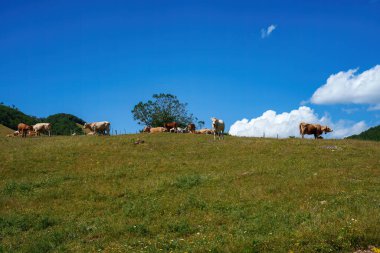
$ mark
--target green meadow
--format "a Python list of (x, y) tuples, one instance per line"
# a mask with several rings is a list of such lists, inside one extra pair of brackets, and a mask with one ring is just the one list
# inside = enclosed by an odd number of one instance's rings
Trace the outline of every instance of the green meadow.
[[(358, 249), (366, 249), (369, 245), (380, 246), (380, 143), (350, 140), (271, 139), (226, 137), (225, 141), (214, 141), (211, 135), (174, 134), (164, 133), (155, 135), (146, 134), (111, 136), (87, 136), (16, 138), (0, 138), (0, 252), (352, 252)], [(138, 139), (145, 140), (143, 144), (133, 144)]]

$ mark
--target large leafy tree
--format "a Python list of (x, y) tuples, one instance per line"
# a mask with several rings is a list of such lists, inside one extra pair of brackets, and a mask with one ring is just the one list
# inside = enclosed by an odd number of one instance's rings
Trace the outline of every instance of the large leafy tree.
[(191, 114), (187, 110), (187, 103), (181, 103), (176, 96), (169, 94), (154, 94), (153, 99), (146, 102), (140, 102), (133, 108), (132, 113), (134, 118), (138, 123), (138, 124), (156, 127), (158, 126), (162, 126), (166, 123), (171, 122), (176, 122), (182, 127), (192, 122), (197, 119)]

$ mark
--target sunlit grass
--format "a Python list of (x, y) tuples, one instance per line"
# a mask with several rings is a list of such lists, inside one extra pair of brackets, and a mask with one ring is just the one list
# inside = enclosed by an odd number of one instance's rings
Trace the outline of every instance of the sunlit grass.
[[(310, 140), (290, 139), (286, 140), (228, 137), (223, 141), (213, 141), (213, 136), (169, 133), (154, 135), (145, 134), (106, 137), (102, 136), (86, 136), (27, 138), (0, 138), (0, 252), (46, 252), (50, 251), (87, 252), (99, 251), (150, 252), (164, 251), (187, 252), (306, 252), (348, 252), (371, 245), (380, 246), (380, 148), (379, 143), (343, 140)], [(144, 144), (133, 144), (137, 138), (145, 140)]]

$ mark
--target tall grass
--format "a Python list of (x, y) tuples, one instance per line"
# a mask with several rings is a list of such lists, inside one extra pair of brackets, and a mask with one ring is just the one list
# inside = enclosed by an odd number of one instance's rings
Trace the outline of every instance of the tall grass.
[[(27, 138), (0, 138), (0, 252), (92, 252), (96, 251), (117, 252), (206, 252), (349, 252), (372, 245), (380, 246), (380, 147), (378, 143), (347, 140), (310, 140), (290, 139), (284, 140), (228, 137), (223, 141), (214, 141), (212, 136), (184, 134), (106, 136), (86, 136)], [(135, 145), (133, 139), (144, 139), (146, 143)]]

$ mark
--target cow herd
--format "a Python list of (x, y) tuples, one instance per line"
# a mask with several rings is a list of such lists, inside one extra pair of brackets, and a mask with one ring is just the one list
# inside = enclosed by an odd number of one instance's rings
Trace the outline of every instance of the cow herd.
[[(215, 139), (224, 139), (224, 135), (225, 125), (223, 120), (214, 117), (211, 118), (212, 124), (212, 129), (205, 128), (198, 130), (196, 130), (195, 124), (191, 123), (184, 128), (179, 127), (176, 122), (165, 123), (162, 127), (155, 127), (147, 126), (141, 131), (147, 133), (161, 133), (165, 132), (178, 133), (209, 134), (213, 134)], [(51, 136), (51, 123), (38, 123), (32, 126), (22, 123), (18, 124), (18, 130), (12, 134), (8, 134), (7, 137), (18, 136), (24, 137), (31, 136), (39, 136), (43, 133)], [(314, 135), (314, 139), (323, 139), (322, 134), (332, 132), (333, 130), (327, 126), (322, 126), (318, 124), (313, 124), (302, 122), (299, 125), (300, 134), (304, 139), (304, 135)], [(106, 121), (101, 122), (85, 123), (82, 129), (88, 129), (90, 132), (86, 135), (110, 135), (110, 122)]]
[(165, 132), (176, 133), (182, 133), (203, 134), (214, 134), (214, 138), (215, 140), (217, 136), (220, 139), (224, 139), (224, 123), (222, 120), (215, 118), (211, 118), (212, 122), (212, 129), (204, 128), (196, 131), (196, 127), (194, 123), (190, 123), (184, 128), (179, 127), (177, 122), (164, 123), (162, 127), (155, 127), (147, 126), (140, 132), (147, 133), (161, 133)]

